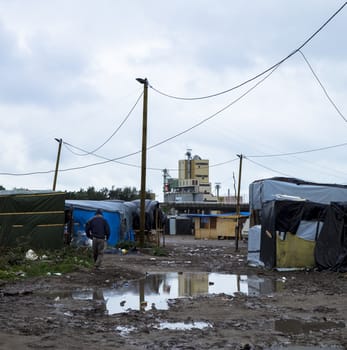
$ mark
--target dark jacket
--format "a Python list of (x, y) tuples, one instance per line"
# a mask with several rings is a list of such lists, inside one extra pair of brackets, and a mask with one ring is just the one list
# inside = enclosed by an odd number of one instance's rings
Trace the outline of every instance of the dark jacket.
[(108, 222), (106, 221), (102, 215), (95, 215), (94, 217), (89, 220), (86, 224), (86, 231), (87, 237), (91, 238), (96, 237), (94, 238), (105, 239), (109, 239), (110, 234), (110, 230)]

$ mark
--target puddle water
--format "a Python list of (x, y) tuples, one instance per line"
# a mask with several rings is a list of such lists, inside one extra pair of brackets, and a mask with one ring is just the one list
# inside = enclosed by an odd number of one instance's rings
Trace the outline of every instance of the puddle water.
[(163, 322), (158, 326), (153, 327), (158, 329), (181, 330), (201, 329), (212, 327), (210, 323), (204, 322), (194, 322), (190, 323), (180, 322)]
[(332, 345), (332, 346), (308, 346), (292, 345), (288, 345), (290, 346), (274, 346), (265, 350), (343, 350), (346, 348), (337, 345), (337, 346)]
[(296, 334), (302, 334), (300, 333), (306, 334), (312, 331), (316, 331), (325, 330), (336, 328), (345, 328), (345, 324), (342, 322), (324, 321), (326, 322), (310, 321), (305, 321), (290, 319), (285, 320), (279, 320), (275, 321), (275, 330), (283, 333)]
[(271, 295), (275, 290), (277, 282), (270, 279), (261, 278), (257, 276), (238, 275), (232, 274), (204, 273), (183, 273), (171, 272), (169, 273), (149, 274), (143, 279), (137, 281), (133, 281), (116, 288), (102, 289), (82, 291), (77, 291), (73, 293), (72, 298), (82, 300), (99, 300), (105, 302), (108, 314), (114, 314), (124, 312), (131, 310), (149, 310), (152, 308), (163, 310), (169, 309), (170, 300), (185, 297), (190, 297), (202, 295), (224, 293), (231, 296), (237, 293), (241, 293), (252, 296), (259, 295)]

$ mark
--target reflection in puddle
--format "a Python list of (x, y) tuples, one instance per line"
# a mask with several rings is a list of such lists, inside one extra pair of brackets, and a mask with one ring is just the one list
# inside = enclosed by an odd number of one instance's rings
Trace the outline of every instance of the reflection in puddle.
[(168, 273), (150, 274), (143, 279), (127, 283), (115, 289), (102, 289), (82, 291), (77, 291), (73, 293), (72, 298), (82, 300), (105, 300), (108, 314), (112, 314), (124, 312), (131, 310), (141, 310), (145, 311), (150, 309), (167, 310), (169, 307), (170, 300), (182, 297), (191, 297), (200, 295), (215, 294), (223, 293), (232, 296), (236, 293), (241, 293), (252, 296), (272, 294), (275, 290), (275, 285), (273, 280), (252, 276), (229, 274), (207, 273), (183, 273), (172, 272)]
[(158, 326), (153, 327), (161, 330), (165, 329), (174, 330), (185, 330), (198, 329), (202, 329), (212, 327), (210, 323), (204, 322), (194, 322), (190, 323), (180, 322), (163, 322)]
[(290, 345), (288, 346), (273, 346), (266, 350), (343, 350), (346, 348), (339, 346), (333, 346), (335, 345), (329, 346), (316, 346), (312, 345), (306, 346), (294, 345)]
[(302, 334), (300, 333), (306, 334), (312, 331), (318, 331), (336, 328), (344, 328), (345, 324), (342, 322), (324, 321), (326, 322), (310, 321), (305, 321), (290, 319), (285, 320), (279, 320), (275, 321), (275, 330), (283, 333), (298, 334)]

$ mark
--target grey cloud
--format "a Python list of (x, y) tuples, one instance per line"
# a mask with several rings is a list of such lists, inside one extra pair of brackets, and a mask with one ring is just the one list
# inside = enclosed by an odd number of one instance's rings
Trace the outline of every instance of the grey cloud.
[(7, 104), (25, 104), (51, 106), (65, 105), (83, 101), (86, 102), (97, 97), (97, 94), (92, 88), (82, 81), (88, 69), (88, 63), (81, 53), (74, 52), (67, 47), (52, 47), (49, 42), (49, 38), (35, 37), (29, 43), (30, 52), (23, 51), (18, 47), (16, 38), (10, 33), (6, 32), (3, 27), (0, 27), (0, 48), (1, 46), (0, 60), (1, 64), (0, 69), (1, 78), (0, 83), (0, 102)]

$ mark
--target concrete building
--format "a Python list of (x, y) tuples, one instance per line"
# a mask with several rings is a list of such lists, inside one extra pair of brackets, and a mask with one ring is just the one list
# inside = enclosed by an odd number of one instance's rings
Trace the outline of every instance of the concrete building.
[(167, 172), (164, 171), (164, 202), (194, 202), (209, 201), (216, 202), (217, 198), (212, 195), (211, 190), (211, 184), (209, 180), (209, 160), (200, 158), (202, 157), (196, 155), (192, 157), (191, 150), (187, 150), (186, 154), (187, 158), (179, 161), (178, 164), (179, 168), (178, 175), (178, 179), (174, 179), (169, 177)]

